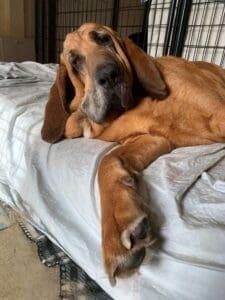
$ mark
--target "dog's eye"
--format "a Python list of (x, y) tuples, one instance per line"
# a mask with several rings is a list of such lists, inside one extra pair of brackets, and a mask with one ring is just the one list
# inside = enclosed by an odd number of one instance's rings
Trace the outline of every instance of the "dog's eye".
[(98, 45), (107, 46), (113, 46), (113, 42), (110, 35), (106, 34), (103, 34), (95, 31), (91, 31), (93, 32), (90, 32), (90, 35), (91, 39), (95, 41)]
[(70, 61), (71, 64), (73, 68), (77, 71), (79, 71), (81, 68), (84, 62), (84, 57), (80, 55), (75, 54), (71, 54)]
[(111, 37), (109, 35), (105, 35), (103, 36), (99, 36), (99, 43), (103, 45), (108, 45), (112, 43)]

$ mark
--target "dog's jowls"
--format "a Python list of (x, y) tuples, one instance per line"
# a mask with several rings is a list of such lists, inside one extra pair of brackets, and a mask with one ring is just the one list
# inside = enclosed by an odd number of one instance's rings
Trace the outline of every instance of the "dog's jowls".
[(128, 39), (122, 39), (113, 31), (107, 27), (95, 24), (85, 24), (76, 31), (69, 33), (66, 37), (56, 80), (51, 90), (45, 113), (45, 118), (42, 130), (42, 136), (44, 140), (53, 143), (58, 141), (64, 137), (71, 138), (82, 136), (96, 138), (107, 141), (115, 141), (122, 144), (104, 157), (99, 166), (99, 186), (101, 198), (102, 228), (102, 245), (105, 268), (111, 283), (115, 284), (117, 276), (137, 270), (144, 258), (146, 249), (154, 240), (151, 231), (151, 220), (147, 211), (143, 204), (142, 197), (139, 191), (139, 173), (158, 157), (177, 147), (204, 144), (210, 144), (216, 142), (225, 142), (225, 71), (217, 66), (204, 62), (189, 62), (181, 58), (169, 57), (153, 58), (147, 55)]

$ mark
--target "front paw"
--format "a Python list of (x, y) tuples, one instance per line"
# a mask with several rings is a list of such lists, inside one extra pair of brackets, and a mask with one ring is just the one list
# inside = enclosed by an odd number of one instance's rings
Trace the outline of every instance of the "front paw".
[(84, 137), (89, 138), (93, 138), (99, 135), (104, 129), (102, 125), (94, 123), (85, 115), (79, 110), (77, 110), (71, 114), (66, 123), (64, 134), (65, 138), (75, 138), (83, 136)]
[(74, 138), (78, 137), (83, 136), (83, 129), (82, 124), (84, 117), (84, 115), (79, 111), (74, 111), (69, 117), (66, 123), (64, 134), (65, 137), (68, 138)]
[(151, 230), (148, 218), (147, 218), (146, 214), (142, 213), (140, 215), (133, 219), (134, 220), (127, 224), (122, 224), (117, 222), (115, 217), (107, 222), (109, 223), (105, 223), (103, 229), (103, 252), (106, 272), (108, 273), (110, 283), (113, 287), (116, 283), (116, 277), (119, 276), (121, 277), (130, 275), (137, 271), (140, 266), (145, 258), (146, 248), (150, 246), (155, 243), (156, 239), (154, 239)]

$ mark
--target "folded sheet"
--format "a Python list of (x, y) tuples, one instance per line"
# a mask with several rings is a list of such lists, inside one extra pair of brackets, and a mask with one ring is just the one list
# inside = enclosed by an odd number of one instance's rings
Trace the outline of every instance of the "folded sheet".
[[(115, 299), (121, 300), (174, 299), (222, 300), (225, 296), (225, 173), (225, 144), (181, 148), (161, 157), (151, 164), (144, 172), (143, 180), (147, 188), (149, 205), (156, 215), (153, 222), (157, 223), (163, 242), (159, 251), (155, 253), (151, 263), (147, 262), (141, 267), (139, 273), (128, 279), (118, 280), (116, 287), (111, 288), (103, 268), (101, 253), (100, 203), (96, 175), (99, 162), (104, 155), (113, 148), (116, 144), (82, 138), (71, 140), (67, 140), (51, 145), (41, 140), (40, 132), (43, 121), (43, 114), (49, 90), (55, 77), (57, 66), (27, 62), (12, 66), (0, 65), (0, 75), (3, 79), (0, 83), (0, 198), (25, 215), (27, 219), (60, 247)], [(24, 75), (35, 77), (36, 81), (22, 82)], [(17, 68), (16, 76), (10, 73), (10, 69)], [(18, 70), (22, 70), (20, 78)]]

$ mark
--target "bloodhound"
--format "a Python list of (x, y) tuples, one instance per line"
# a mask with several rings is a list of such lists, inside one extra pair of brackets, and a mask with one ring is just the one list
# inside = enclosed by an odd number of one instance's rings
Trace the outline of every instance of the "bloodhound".
[(77, 31), (67, 34), (61, 56), (61, 60), (55, 83), (52, 88), (46, 108), (44, 124), (42, 130), (42, 138), (51, 143), (55, 143), (64, 137), (73, 138), (80, 136), (118, 142), (121, 146), (116, 148), (104, 157), (100, 163), (98, 175), (101, 200), (102, 226), (102, 245), (105, 268), (112, 286), (116, 283), (116, 277), (138, 269), (144, 258), (146, 249), (153, 241), (149, 217), (143, 205), (139, 190), (138, 174), (159, 156), (169, 152), (177, 147), (225, 142), (225, 71), (218, 66), (204, 62), (189, 62), (183, 59), (174, 57), (160, 57), (154, 58), (147, 55), (129, 39), (122, 39), (112, 30), (108, 27), (96, 24), (89, 23), (81, 26)]

